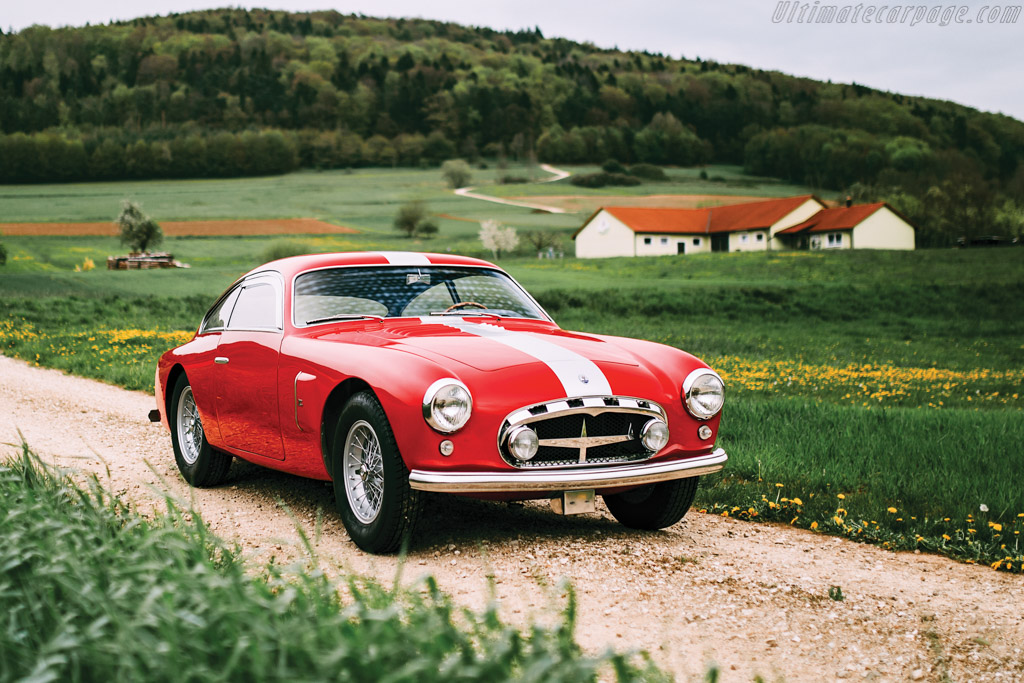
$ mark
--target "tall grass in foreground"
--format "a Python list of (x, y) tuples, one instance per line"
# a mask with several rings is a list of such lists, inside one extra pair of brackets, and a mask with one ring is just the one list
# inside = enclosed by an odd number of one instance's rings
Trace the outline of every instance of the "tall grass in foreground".
[(419, 591), (385, 588), (367, 579), (347, 577), (348, 599), (316, 568), (293, 572), (268, 563), (254, 576), (235, 550), (211, 534), (201, 519), (169, 500), (167, 513), (145, 519), (90, 478), (83, 486), (41, 463), (23, 445), (21, 457), (0, 464), (0, 609), (5, 623), (0, 632), (0, 681), (350, 680), (355, 681), (562, 681), (595, 680), (599, 671), (623, 681), (666, 678), (647, 661), (610, 654), (592, 658), (582, 654), (573, 637), (575, 607), (571, 591), (561, 621), (551, 628), (533, 626), (526, 634), (501, 623), (493, 608), (481, 613), (456, 608), (429, 578)]

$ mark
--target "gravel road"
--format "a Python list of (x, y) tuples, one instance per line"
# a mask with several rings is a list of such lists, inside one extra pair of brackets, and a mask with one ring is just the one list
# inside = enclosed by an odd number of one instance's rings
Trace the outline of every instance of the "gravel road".
[[(749, 523), (693, 512), (672, 529), (651, 534), (628, 531), (606, 513), (569, 518), (558, 517), (541, 504), (509, 505), (440, 497), (433, 499), (403, 573), (405, 584), (429, 573), (462, 604), (481, 608), (489, 598), (487, 577), (492, 575), (503, 618), (520, 626), (532, 618), (550, 622), (564, 602), (557, 582), (564, 577), (572, 581), (579, 598), (578, 639), (587, 650), (644, 648), (681, 680), (697, 680), (709, 663), (720, 665), (724, 681), (749, 681), (756, 675), (787, 682), (845, 680), (898, 681), (1024, 681), (1024, 579), (926, 554), (898, 553), (778, 525)], [(97, 473), (118, 494), (142, 509), (157, 506), (163, 491), (190, 500), (219, 535), (238, 541), (255, 562), (298, 557), (296, 523), (311, 534), (318, 509), (324, 510), (324, 530), (317, 551), (328, 572), (357, 571), (390, 583), (396, 573), (396, 559), (365, 555), (350, 542), (333, 510), (331, 487), (235, 461), (228, 483), (216, 489), (190, 491), (176, 473), (168, 433), (146, 419), (153, 397), (0, 357), (0, 444), (0, 452), (15, 453), (22, 437), (45, 460)], [(833, 601), (827, 595), (830, 586), (841, 586), (845, 601)]]

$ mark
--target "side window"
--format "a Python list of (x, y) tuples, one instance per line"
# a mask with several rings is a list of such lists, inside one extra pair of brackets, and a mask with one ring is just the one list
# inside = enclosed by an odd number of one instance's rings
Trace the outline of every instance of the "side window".
[(244, 285), (233, 308), (228, 325), (229, 329), (280, 329), (279, 320), (280, 316), (278, 298), (276, 289), (271, 283), (264, 281)]
[(221, 330), (226, 328), (231, 314), (234, 303), (242, 287), (236, 287), (215, 306), (207, 315), (202, 326), (202, 332), (216, 331)]

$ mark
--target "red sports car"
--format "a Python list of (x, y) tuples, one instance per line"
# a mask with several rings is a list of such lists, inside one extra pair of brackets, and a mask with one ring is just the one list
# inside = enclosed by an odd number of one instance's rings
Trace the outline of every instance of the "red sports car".
[(704, 363), (683, 351), (648, 341), (563, 331), (519, 284), (494, 264), (462, 256), (397, 252), (366, 252), (297, 256), (268, 263), (241, 277), (214, 303), (191, 341), (162, 355), (156, 373), (157, 409), (150, 414), (170, 429), (176, 462), (184, 478), (193, 486), (213, 486), (224, 480), (233, 457), (306, 477), (333, 481), (338, 510), (353, 541), (367, 552), (394, 552), (414, 527), (424, 490), (501, 500), (550, 498), (556, 513), (592, 512), (598, 494), (621, 524), (640, 529), (661, 529), (680, 521), (692, 503), (699, 476), (720, 470), (728, 456), (714, 447), (723, 401), (723, 380)]

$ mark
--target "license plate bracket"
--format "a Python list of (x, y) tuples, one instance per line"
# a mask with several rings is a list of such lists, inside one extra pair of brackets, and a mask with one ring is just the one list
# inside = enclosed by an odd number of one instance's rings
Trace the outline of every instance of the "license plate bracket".
[(564, 491), (560, 495), (550, 498), (551, 509), (557, 514), (564, 515), (570, 515), (596, 512), (596, 499), (595, 490), (590, 489), (588, 490), (580, 490)]

